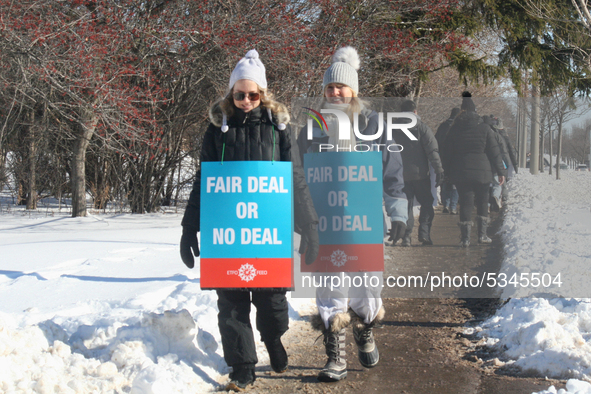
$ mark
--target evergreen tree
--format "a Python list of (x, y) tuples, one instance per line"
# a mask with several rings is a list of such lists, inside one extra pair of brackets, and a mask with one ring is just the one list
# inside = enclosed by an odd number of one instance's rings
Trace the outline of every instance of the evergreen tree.
[(518, 92), (523, 92), (524, 86), (522, 70), (534, 70), (532, 83), (538, 83), (541, 95), (548, 95), (565, 86), (572, 95), (576, 92), (586, 95), (591, 92), (591, 82), (588, 78), (589, 64), (588, 58), (580, 48), (589, 48), (591, 43), (589, 34), (580, 34), (585, 28), (580, 22), (580, 17), (570, 0), (546, 0), (535, 3), (549, 13), (545, 14), (532, 10), (530, 2), (511, 0), (479, 0), (477, 8), (485, 24), (500, 32), (503, 47), (500, 52), (497, 65), (509, 75)]

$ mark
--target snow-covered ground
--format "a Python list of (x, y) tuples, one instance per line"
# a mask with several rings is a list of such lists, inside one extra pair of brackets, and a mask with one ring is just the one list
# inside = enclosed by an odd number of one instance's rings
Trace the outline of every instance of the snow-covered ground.
[[(149, 393), (190, 393), (215, 391), (227, 378), (228, 369), (223, 360), (217, 322), (216, 294), (199, 289), (199, 269), (187, 270), (178, 256), (181, 214), (172, 213), (147, 215), (115, 214), (94, 215), (84, 218), (70, 218), (68, 214), (45, 209), (33, 213), (4, 205), (0, 205), (0, 393), (105, 393), (114, 392)], [(576, 273), (585, 279), (591, 269), (591, 174), (564, 171), (560, 182), (544, 173), (535, 177), (525, 173), (513, 178), (503, 237), (506, 244), (506, 265), (527, 268), (528, 272), (559, 266), (564, 268), (563, 281)], [(591, 393), (591, 385), (582, 380), (591, 380), (591, 302), (586, 299), (513, 298), (492, 318), (474, 329), (492, 346), (504, 349), (508, 362), (556, 378), (575, 378), (567, 384), (568, 393)], [(297, 311), (310, 308), (310, 300), (290, 299), (291, 319), (298, 320)], [(260, 363), (268, 362), (264, 346), (259, 344)]]
[[(591, 299), (574, 297), (591, 297), (591, 182), (591, 174), (586, 172), (562, 171), (560, 181), (546, 174), (534, 176), (528, 173), (518, 174), (509, 185), (510, 191), (504, 223), (501, 230), (505, 247), (504, 271), (510, 273), (526, 273), (525, 277), (532, 279), (532, 273), (552, 273), (552, 277), (561, 273), (562, 288), (546, 291), (543, 285), (533, 288), (507, 286), (503, 298), (511, 298), (493, 317), (474, 329), (486, 340), (487, 345), (502, 351), (508, 362), (525, 370), (534, 371), (541, 376), (563, 379), (572, 378), (567, 385), (567, 390), (558, 393), (570, 393), (591, 394), (591, 384), (585, 381), (591, 380)], [(518, 297), (537, 293), (544, 294), (560, 294), (561, 298)], [(557, 393), (553, 387), (543, 393)]]
[[(0, 220), (0, 392), (5, 393), (191, 393), (214, 391), (227, 378), (228, 368), (223, 360), (217, 322), (216, 292), (200, 290), (198, 268), (189, 271), (181, 262), (178, 251), (181, 214), (130, 215), (118, 214), (71, 218), (67, 214), (51, 213), (45, 210), (33, 213), (13, 209), (7, 214), (5, 204)], [(260, 360), (268, 363), (266, 352), (261, 345)], [(297, 307), (308, 300), (293, 300), (291, 305)]]

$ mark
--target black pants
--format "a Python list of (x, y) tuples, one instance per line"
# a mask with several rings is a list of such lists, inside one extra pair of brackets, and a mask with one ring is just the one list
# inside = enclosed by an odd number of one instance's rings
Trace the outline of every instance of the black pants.
[(419, 237), (424, 238), (429, 238), (430, 234), (430, 230), (434, 216), (434, 211), (433, 204), (434, 200), (431, 188), (431, 182), (430, 178), (425, 178), (425, 179), (413, 181), (406, 181), (403, 190), (406, 195), (408, 202), (408, 217), (405, 237), (410, 237), (414, 226), (413, 206), (415, 197), (420, 204), (419, 225)]
[(251, 299), (257, 309), (256, 326), (261, 335), (263, 341), (270, 340), (280, 337), (287, 331), (289, 322), (288, 313), (288, 305), (284, 291), (282, 292), (263, 290), (254, 291), (228, 290), (217, 290), (218, 298), (218, 323), (222, 341), (225, 362), (230, 366), (241, 364), (254, 364), (258, 362), (256, 351), (254, 336), (249, 316), (251, 308)]
[(460, 212), (460, 221), (463, 222), (471, 221), (473, 208), (476, 206), (478, 216), (488, 217), (489, 183), (469, 182), (460, 182), (455, 183), (459, 196)]

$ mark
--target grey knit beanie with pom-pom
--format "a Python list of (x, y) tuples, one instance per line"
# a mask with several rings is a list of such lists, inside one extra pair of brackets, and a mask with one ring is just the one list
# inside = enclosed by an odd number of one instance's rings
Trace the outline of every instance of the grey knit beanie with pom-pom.
[(323, 80), (323, 91), (329, 83), (343, 84), (347, 86), (357, 93), (359, 92), (358, 83), (358, 76), (357, 71), (360, 67), (360, 59), (358, 53), (353, 47), (347, 46), (336, 51), (332, 58), (332, 64), (325, 72)]

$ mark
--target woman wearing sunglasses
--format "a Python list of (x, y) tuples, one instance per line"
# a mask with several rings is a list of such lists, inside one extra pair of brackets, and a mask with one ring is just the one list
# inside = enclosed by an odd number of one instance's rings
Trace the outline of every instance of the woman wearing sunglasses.
[[(296, 230), (307, 240), (309, 258), (313, 261), (318, 253), (318, 234), (316, 228), (318, 220), (304, 175), (297, 146), (288, 123), (290, 118), (285, 106), (273, 100), (273, 96), (268, 91), (264, 65), (260, 60), (256, 50), (251, 50), (237, 64), (230, 77), (228, 94), (210, 108), (209, 115), (211, 122), (204, 136), (201, 153), (201, 161), (292, 161), (294, 190), (294, 218)], [(255, 289), (251, 291), (230, 289), (218, 289), (218, 321), (226, 364), (232, 367), (230, 382), (225, 389), (239, 391), (255, 381), (255, 365), (258, 361), (253, 331), (249, 317), (252, 302), (257, 309), (256, 326), (269, 353), (271, 367), (276, 372), (284, 372), (288, 365), (288, 357), (280, 338), (288, 330), (288, 307), (285, 289)], [(180, 247), (182, 261), (191, 269), (194, 265), (194, 256), (199, 256), (197, 233), (199, 229), (201, 172), (198, 171), (182, 222), (183, 230)], [(286, 215), (291, 215), (290, 207), (286, 207)]]

